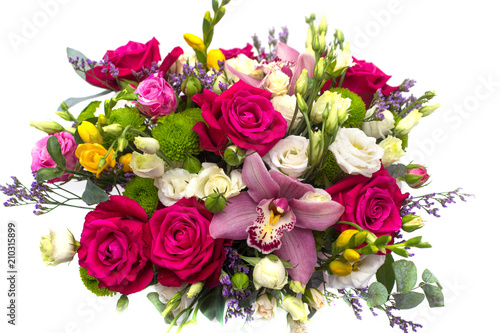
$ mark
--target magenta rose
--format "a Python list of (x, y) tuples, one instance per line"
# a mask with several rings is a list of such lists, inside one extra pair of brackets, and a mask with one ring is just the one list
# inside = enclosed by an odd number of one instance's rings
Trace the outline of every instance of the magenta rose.
[(158, 118), (156, 117), (167, 115), (175, 111), (177, 104), (176, 96), (174, 90), (163, 77), (163, 73), (159, 72), (151, 75), (140, 83), (135, 92), (138, 94), (137, 102), (137, 106), (141, 112), (149, 117)]
[[(136, 81), (133, 71), (137, 72), (145, 68), (151, 68), (153, 62), (159, 62), (161, 58), (159, 47), (159, 42), (153, 37), (150, 41), (145, 44), (130, 41), (125, 45), (120, 47), (115, 50), (109, 50), (103, 58), (108, 58), (109, 63), (113, 64), (118, 71), (118, 77), (115, 79), (111, 74), (109, 66), (96, 66), (93, 70), (86, 73), (86, 81), (96, 86), (107, 89), (111, 88), (115, 90), (121, 90), (116, 80), (129, 80)], [(102, 69), (107, 69), (104, 74)], [(106, 81), (107, 85), (102, 83)], [(95, 75), (97, 79), (93, 77)]]
[(220, 95), (207, 90), (200, 94), (195, 95), (192, 99), (201, 107), (203, 117), (206, 123), (199, 123), (193, 128), (199, 135), (202, 148), (210, 151), (223, 150), (222, 146), (216, 147), (213, 143), (222, 144), (220, 137), (227, 136), (236, 146), (246, 149), (253, 149), (261, 156), (265, 155), (285, 134), (287, 125), (286, 121), (280, 113), (275, 111), (270, 100), (272, 94), (268, 91), (254, 87), (240, 80)]
[[(402, 194), (394, 178), (390, 176), (386, 169), (381, 169), (368, 178), (361, 175), (349, 176), (325, 190), (331, 195), (333, 200), (342, 204), (345, 208), (345, 212), (339, 220), (352, 222), (357, 224), (363, 228), (379, 236), (383, 235), (392, 234), (401, 228), (401, 217), (399, 212), (403, 202), (410, 194)], [(336, 227), (343, 231), (352, 227), (345, 224), (336, 224)]]
[[(47, 141), (51, 135), (48, 135), (37, 142), (31, 152), (32, 158), (31, 170), (36, 171), (42, 168), (52, 168), (57, 166), (57, 165), (47, 151)], [(73, 171), (78, 161), (77, 157), (75, 155), (75, 151), (77, 146), (72, 135), (66, 132), (61, 132), (53, 134), (59, 141), (61, 148), (61, 152), (66, 161), (66, 168)], [(51, 183), (68, 180), (73, 175), (65, 172), (63, 175), (49, 181)]]
[(154, 277), (154, 269), (149, 257), (151, 238), (147, 221), (147, 214), (137, 202), (127, 197), (114, 195), (108, 201), (98, 204), (95, 210), (86, 215), (85, 221), (80, 241), (81, 245), (78, 251), (79, 265), (88, 270), (89, 275), (96, 277), (99, 281), (99, 287), (103, 287), (126, 295), (140, 291), (147, 287)]
[(156, 211), (151, 218), (149, 222), (152, 238), (151, 259), (158, 268), (158, 282), (164, 286), (173, 287), (178, 287), (185, 282), (192, 284), (203, 280), (208, 288), (212, 288), (218, 285), (222, 266), (225, 259), (225, 240), (221, 239), (216, 240), (211, 237), (209, 231), (209, 226), (213, 215), (205, 207), (194, 198), (187, 199), (183, 198), (173, 205)]

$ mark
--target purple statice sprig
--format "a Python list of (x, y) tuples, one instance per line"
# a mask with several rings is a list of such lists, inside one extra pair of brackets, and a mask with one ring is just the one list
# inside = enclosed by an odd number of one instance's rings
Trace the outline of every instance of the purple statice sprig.
[[(173, 73), (168, 76), (168, 82), (176, 92), (179, 96), (181, 94), (182, 90), (183, 83), (188, 77), (192, 76), (196, 78), (200, 83), (202, 89), (206, 89), (213, 92), (214, 84), (220, 76), (225, 77), (225, 70), (224, 72), (225, 65), (224, 61), (218, 61), (219, 69), (215, 70), (207, 71), (202, 63), (197, 61), (195, 65), (191, 65), (188, 63), (184, 64), (182, 73), (178, 74)], [(221, 80), (218, 85), (219, 89), (223, 91), (227, 89), (227, 84), (224, 83), (224, 80)]]
[(415, 197), (411, 196), (406, 199), (400, 211), (401, 216), (412, 214), (416, 215), (415, 210), (423, 209), (427, 213), (436, 217), (440, 217), (439, 212), (439, 208), (435, 206), (437, 202), (442, 208), (447, 208), (449, 204), (457, 203), (456, 198), (460, 199), (461, 201), (466, 202), (468, 197), (474, 197), (474, 195), (461, 192), (462, 188), (460, 187), (455, 190), (447, 192), (432, 193)]
[(285, 43), (286, 45), (289, 35), (289, 29), (285, 26), (281, 28), (281, 32), (278, 33), (278, 37), (276, 37), (276, 29), (273, 27), (268, 30), (268, 42), (269, 52), (266, 52), (266, 48), (262, 46), (262, 43), (256, 33), (252, 37), (252, 43), (257, 52), (257, 60), (260, 62), (269, 62), (273, 61), (276, 55), (276, 46), (278, 42)]
[[(395, 114), (401, 114), (404, 109), (406, 111), (402, 114), (402, 118), (403, 117), (410, 112), (415, 109), (421, 107), (421, 103), (414, 104), (417, 99), (414, 95), (410, 94), (409, 97), (406, 93), (410, 92), (410, 89), (415, 85), (416, 81), (409, 79), (405, 79), (398, 89), (386, 96), (382, 94), (381, 89), (378, 89), (375, 94), (373, 99), (372, 106), (377, 106), (376, 114), (378, 118), (383, 119), (381, 116), (383, 117), (382, 112), (387, 110), (392, 112)], [(410, 107), (408, 106), (413, 105)]]
[(137, 71), (132, 70), (132, 73), (138, 82), (142, 81), (142, 80), (147, 78), (151, 75), (154, 74), (159, 73), (159, 64), (156, 62), (152, 62), (150, 68), (147, 68), (143, 66), (141, 70)]
[(74, 57), (68, 56), (68, 60), (71, 65), (76, 72), (81, 72), (85, 75), (89, 75), (107, 87), (112, 90), (116, 90), (115, 88), (111, 87), (107, 81), (108, 80), (104, 81), (98, 78), (95, 74), (96, 67), (102, 66), (101, 72), (106, 75), (110, 75), (112, 77), (117, 81), (119, 74), (119, 70), (114, 64), (109, 61), (107, 52), (103, 59), (98, 62), (93, 60), (91, 60), (82, 56), (78, 56)]
[[(394, 306), (387, 306), (382, 308), (386, 314), (389, 320), (389, 323), (392, 328), (397, 327), (401, 329), (404, 333), (409, 333), (409, 331), (410, 327), (413, 332), (417, 332), (418, 327), (419, 328), (423, 328), (421, 324), (415, 323), (412, 321), (408, 321), (399, 316), (394, 315), (393, 312), (395, 310), (400, 310)], [(375, 314), (373, 311), (371, 312)]]

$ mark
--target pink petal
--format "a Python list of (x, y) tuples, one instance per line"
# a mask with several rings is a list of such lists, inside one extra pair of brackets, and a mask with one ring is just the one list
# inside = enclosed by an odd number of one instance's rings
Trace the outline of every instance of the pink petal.
[(314, 270), (317, 261), (314, 237), (311, 231), (295, 227), (291, 232), (284, 232), (282, 239), (282, 247), (274, 252), (277, 256), (284, 260), (289, 260), (291, 265), (295, 266), (295, 268), (287, 269), (292, 280), (298, 281), (303, 284), (307, 284)]
[(256, 210), (257, 203), (249, 196), (247, 192), (242, 192), (237, 196), (230, 198), (231, 204), (227, 204), (223, 213), (216, 213), (212, 219), (209, 230), (211, 236), (215, 239), (221, 238), (226, 239), (237, 240), (246, 239), (248, 235), (245, 229), (249, 226), (252, 225), (258, 214)]
[(275, 180), (274, 181), (266, 168), (262, 159), (257, 153), (253, 153), (245, 158), (244, 164), (242, 170), (242, 180), (247, 185), (249, 194), (254, 200), (257, 203), (264, 199), (268, 199), (277, 198), (280, 191), (280, 187)]
[(315, 60), (313, 56), (309, 54), (304, 53), (299, 56), (296, 64), (293, 75), (290, 81), (288, 95), (293, 96), (295, 93), (294, 88), (297, 81), (301, 74), (303, 69), (307, 69), (307, 76), (311, 78), (313, 77), (314, 72)]
[(276, 57), (283, 61), (296, 62), (299, 57), (300, 53), (296, 50), (287, 45), (287, 44), (281, 42), (276, 44)]
[(279, 188), (279, 192), (277, 197), (282, 198), (293, 199), (293, 198), (297, 199), (302, 197), (306, 193), (315, 190), (311, 185), (300, 182), (297, 178), (290, 177), (272, 169), (269, 173), (274, 181), (278, 184)]
[(296, 227), (315, 230), (323, 231), (337, 222), (344, 212), (344, 207), (340, 204), (334, 201), (312, 201), (291, 199), (289, 203), (297, 218), (297, 222)]
[(225, 64), (226, 68), (233, 74), (239, 78), (239, 79), (248, 84), (254, 87), (260, 88), (264, 85), (266, 78), (262, 79), (263, 80), (257, 79), (251, 76), (240, 72), (230, 66), (231, 65)]

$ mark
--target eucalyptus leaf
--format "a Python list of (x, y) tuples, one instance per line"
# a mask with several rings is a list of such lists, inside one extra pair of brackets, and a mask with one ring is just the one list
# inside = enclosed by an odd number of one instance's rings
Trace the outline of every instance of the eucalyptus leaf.
[(435, 275), (427, 269), (425, 269), (422, 275), (422, 280), (427, 283), (431, 284), (434, 283), (441, 289), (442, 289), (442, 287)]
[(423, 290), (428, 301), (429, 305), (431, 308), (436, 307), (443, 307), (444, 305), (444, 296), (440, 288), (434, 285), (433, 285), (422, 283), (420, 286)]
[(397, 178), (406, 174), (407, 172), (407, 168), (405, 165), (398, 163), (390, 165), (387, 169), (386, 169), (390, 175), (394, 178)]
[(386, 303), (388, 296), (388, 292), (385, 286), (381, 283), (377, 282), (373, 282), (370, 286), (368, 290), (367, 297), (368, 295), (367, 304), (369, 308), (384, 304)]
[(46, 146), (47, 150), (49, 154), (53, 160), (60, 168), (65, 169), (66, 165), (66, 161), (64, 156), (62, 155), (61, 148), (60, 144), (56, 136), (53, 135), (48, 138)]
[[(82, 63), (84, 64), (84, 70), (86, 71), (91, 69), (90, 65), (88, 65), (86, 61), (88, 58), (82, 53), (81, 52), (68, 47), (66, 50), (67, 52), (67, 57), (75, 60), (78, 58), (79, 60), (81, 59), (85, 60), (83, 62), (78, 61), (80, 65)], [(84, 72), (80, 71), (75, 71), (82, 79), (86, 80), (86, 76)]]
[(378, 269), (376, 273), (376, 277), (377, 281), (381, 283), (385, 286), (389, 293), (391, 293), (395, 283), (395, 279), (394, 272), (392, 265), (392, 263), (395, 261), (390, 253), (385, 256), (385, 260), (383, 265)]
[(411, 291), (405, 294), (397, 294), (393, 295), (394, 298), (396, 303), (395, 304), (396, 308), (401, 309), (411, 309), (417, 306), (425, 299), (425, 295), (421, 293)]
[(91, 181), (87, 179), (86, 187), (84, 192), (82, 195), (82, 200), (89, 205), (92, 205), (107, 201), (109, 200), (109, 195), (103, 190), (97, 186)]
[[(94, 99), (101, 96), (108, 94), (112, 92), (112, 90), (106, 90), (96, 94), (84, 97), (75, 97), (66, 99), (63, 103), (65, 103), (67, 108), (69, 108), (79, 103), (90, 99)], [(57, 111), (63, 111), (63, 110), (60, 105)]]
[(36, 171), (36, 181), (39, 183), (44, 181), (48, 181), (56, 178), (60, 176), (64, 173), (64, 170), (63, 170), (59, 168), (42, 168)]
[(398, 260), (392, 264), (394, 271), (395, 278), (397, 287), (397, 291), (404, 294), (412, 290), (415, 286), (417, 282), (418, 277), (417, 276), (417, 270), (416, 266), (413, 262), (405, 260)]
[(77, 118), (80, 121), (84, 121), (95, 116), (95, 113), (98, 107), (100, 106), (101, 102), (102, 101), (92, 101), (84, 108)]

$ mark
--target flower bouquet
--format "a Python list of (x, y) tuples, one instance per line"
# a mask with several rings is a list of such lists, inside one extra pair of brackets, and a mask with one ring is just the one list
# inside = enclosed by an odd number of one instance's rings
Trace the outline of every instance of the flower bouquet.
[[(432, 247), (419, 236), (410, 235), (425, 225), (417, 210), (436, 215), (435, 202), (443, 205), (468, 196), (459, 190), (413, 197), (403, 189), (423, 188), (430, 180), (425, 165), (397, 163), (405, 154), (411, 129), (440, 106), (427, 104), (436, 95), (430, 90), (418, 98), (409, 93), (415, 82), (410, 79), (395, 87), (386, 84), (390, 77), (370, 63), (353, 57), (340, 29), (329, 33), (325, 18), (317, 26), (314, 14), (306, 18), (308, 33), (305, 50), (298, 51), (287, 45), (288, 31), (270, 31), (267, 50), (256, 36), (243, 48), (224, 49), (210, 48), (216, 25), (223, 17), (229, 0), (215, 1), (203, 19), (202, 37), (187, 33), (183, 36), (192, 51), (176, 47), (162, 59), (155, 37), (145, 44), (133, 42), (106, 52), (101, 61), (92, 61), (76, 50), (68, 49), (68, 59), (78, 76), (104, 91), (91, 97), (65, 100), (55, 114), (67, 122), (35, 121), (30, 124), (48, 134), (32, 148), (34, 183), (27, 188), (14, 177), (14, 183), (0, 187), (10, 197), (5, 206), (35, 204), (35, 215), (45, 214), (60, 206), (88, 209), (80, 238), (67, 231), (52, 230), (39, 243), (44, 263), (52, 266), (77, 259), (83, 286), (99, 297), (119, 296), (116, 309), (123, 312), (129, 303), (128, 295), (146, 290), (145, 294), (169, 328), (179, 330), (196, 319), (199, 313), (222, 324), (235, 316), (249, 320), (271, 320), (278, 306), (287, 312), (287, 322), (292, 332), (303, 332), (317, 310), (340, 299), (347, 301), (357, 317), (364, 303), (374, 313), (386, 313), (391, 326), (416, 330), (420, 325), (397, 316), (396, 310), (414, 308), (426, 300), (431, 308), (445, 305), (439, 281), (427, 268), (420, 275), (411, 259), (415, 250)], [(68, 184), (85, 181), (85, 189), (80, 194), (69, 191)], [(75, 114), (76, 106), (85, 101), (86, 106)]]

